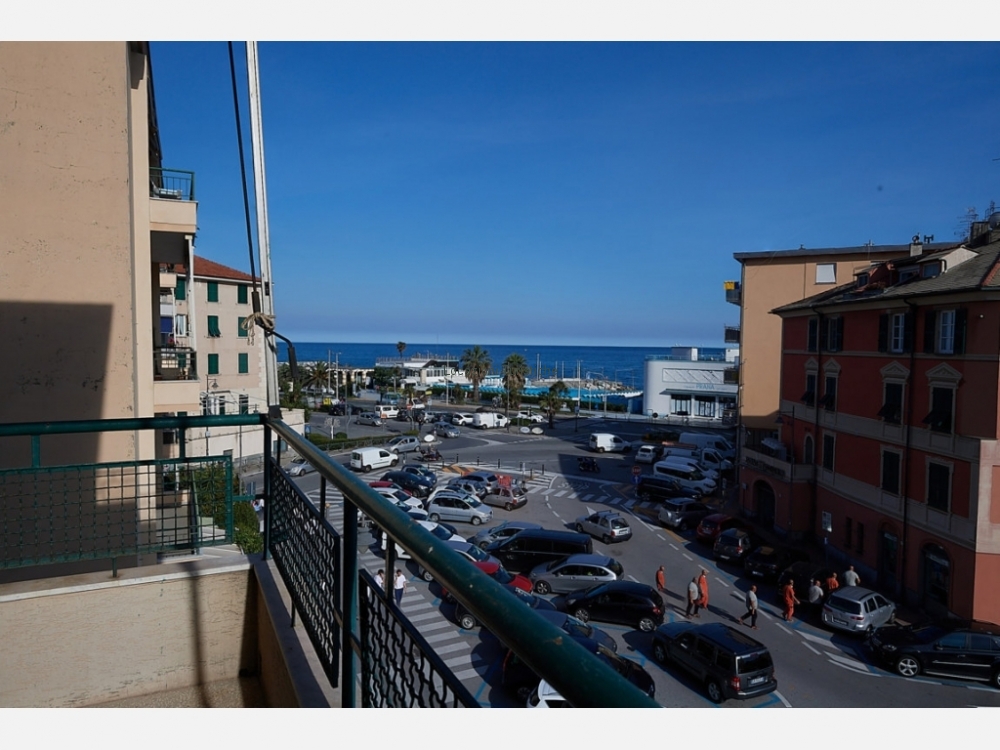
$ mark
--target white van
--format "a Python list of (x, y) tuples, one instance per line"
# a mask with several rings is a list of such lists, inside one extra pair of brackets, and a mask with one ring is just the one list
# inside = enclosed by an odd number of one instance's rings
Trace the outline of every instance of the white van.
[(700, 466), (720, 472), (733, 469), (733, 462), (722, 456), (717, 450), (711, 448), (665, 447), (662, 452), (662, 458), (672, 457), (693, 458)]
[(502, 414), (491, 412), (485, 412), (481, 413), (474, 413), (472, 426), (480, 429), (495, 428), (501, 428), (507, 426), (509, 422), (508, 418)]
[(679, 442), (693, 444), (701, 448), (710, 448), (716, 450), (725, 458), (730, 459), (734, 459), (736, 454), (735, 448), (729, 441), (722, 437), (714, 434), (706, 433), (701, 433), (685, 432), (680, 435)]
[(717, 486), (714, 481), (708, 478), (700, 470), (681, 467), (660, 461), (653, 465), (653, 472), (655, 476), (662, 476), (676, 480), (683, 487), (694, 490), (702, 495), (708, 495), (713, 494)]
[(716, 470), (707, 468), (694, 458), (690, 457), (672, 456), (663, 456), (659, 463), (676, 466), (682, 468), (686, 468), (699, 471), (708, 478), (718, 483), (719, 478), (719, 474)]
[(631, 448), (631, 443), (623, 440), (619, 437), (610, 433), (591, 433), (589, 440), (589, 448), (600, 453), (609, 452), (628, 452)]
[(399, 410), (395, 405), (375, 405), (372, 410), (378, 417), (384, 420), (391, 419), (395, 419), (399, 414)]
[(359, 470), (366, 473), (374, 469), (389, 467), (393, 467), (399, 462), (400, 458), (398, 454), (384, 448), (371, 447), (367, 448), (359, 448), (352, 452), (350, 462), (351, 469)]

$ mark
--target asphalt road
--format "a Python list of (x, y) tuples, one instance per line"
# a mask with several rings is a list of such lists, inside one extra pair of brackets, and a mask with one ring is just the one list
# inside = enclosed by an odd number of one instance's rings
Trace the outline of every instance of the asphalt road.
[[(683, 535), (657, 526), (631, 492), (633, 462), (626, 456), (607, 454), (598, 457), (600, 474), (578, 473), (577, 457), (591, 455), (584, 446), (591, 431), (613, 431), (627, 439), (639, 439), (645, 425), (618, 422), (604, 428), (598, 419), (567, 419), (543, 436), (524, 435), (516, 431), (462, 429), (462, 437), (440, 441), (445, 464), (438, 466), (444, 476), (481, 466), (524, 475), (529, 486), (529, 504), (512, 512), (494, 508), (494, 524), (511, 517), (536, 522), (550, 528), (570, 528), (576, 518), (598, 509), (615, 508), (630, 520), (634, 536), (626, 542), (608, 545), (594, 539), (594, 551), (618, 558), (628, 579), (653, 584), (655, 571), (662, 564), (667, 572), (666, 621), (683, 619), (685, 586), (703, 566), (708, 572), (711, 601), (698, 622), (724, 622), (739, 628), (735, 620), (744, 611), (743, 598), (748, 584), (739, 568), (715, 564), (710, 549), (695, 542), (692, 534)], [(903, 679), (867, 661), (860, 639), (828, 631), (811, 620), (782, 623), (773, 586), (759, 585), (761, 612), (757, 631), (744, 630), (771, 649), (779, 685), (776, 692), (746, 701), (727, 701), (725, 708), (829, 707), (834, 708), (1000, 706), (1000, 692), (979, 684), (931, 678)], [(461, 630), (454, 622), (453, 607), (442, 600), (438, 584), (421, 581), (413, 567), (402, 608), (484, 707), (524, 705), (500, 685), (500, 664), (505, 649), (488, 632)], [(701, 688), (679, 671), (655, 663), (650, 650), (651, 635), (619, 626), (594, 622), (617, 639), (621, 655), (640, 661), (656, 682), (656, 700), (667, 707), (713, 707)], [(318, 477), (310, 474), (296, 481), (314, 500), (318, 495)], [(382, 559), (374, 548), (363, 554), (362, 564), (374, 573)], [(327, 515), (336, 526), (343, 505), (333, 501)], [(360, 428), (370, 430), (406, 430), (407, 424), (390, 422), (383, 428)], [(456, 523), (459, 532), (470, 536), (481, 527)], [(347, 463), (347, 453), (334, 458)]]

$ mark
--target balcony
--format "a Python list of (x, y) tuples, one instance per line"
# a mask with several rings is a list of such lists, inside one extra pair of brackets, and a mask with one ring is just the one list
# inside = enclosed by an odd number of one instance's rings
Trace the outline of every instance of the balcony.
[(741, 284), (737, 281), (725, 281), (724, 284), (725, 295), (726, 302), (739, 306), (742, 304)]
[[(468, 562), (281, 421), (263, 414), (0, 425), (0, 437), (28, 461), (26, 466), (0, 471), (5, 497), (0, 524), (10, 541), (0, 549), (0, 573), (57, 562), (70, 567), (88, 561), (109, 561), (112, 574), (59, 572), (60, 577), (0, 585), (0, 619), (7, 623), (58, 622), (60, 627), (7, 629), (0, 654), (17, 654), (19, 669), (11, 671), (0, 686), (0, 704), (8, 706), (94, 705), (127, 695), (145, 696), (167, 688), (204, 687), (206, 680), (235, 680), (252, 674), (266, 705), (364, 707), (479, 707), (478, 702), (387, 593), (360, 564), (359, 519), (370, 519), (388, 538), (384, 569), (395, 570), (397, 543), (492, 633), (576, 707), (654, 707), (651, 699)], [(232, 456), (185, 459), (185, 442), (205, 430), (255, 426), (262, 458), (262, 534), (247, 495), (234, 490)], [(115, 437), (138, 446), (144, 431), (177, 431), (179, 459), (121, 461), (107, 464), (61, 465), (60, 454), (72, 442), (89, 445)], [(321, 480), (318, 498), (310, 499), (289, 477), (271, 447), (285, 443), (314, 467)], [(236, 543), (263, 551), (247, 556), (234, 552), (223, 562), (168, 557)], [(343, 494), (343, 522), (336, 528), (327, 518), (327, 486), (336, 487)], [(112, 632), (115, 648), (98, 647)], [(52, 663), (78, 666), (53, 671)]]
[(728, 367), (723, 371), (723, 383), (729, 385), (739, 385), (739, 366)]
[(724, 343), (731, 344), (740, 344), (741, 340), (740, 336), (741, 330), (739, 326), (724, 326)]
[(186, 237), (195, 234), (197, 229), (197, 206), (194, 189), (194, 172), (183, 170), (174, 170), (150, 168), (149, 215), (153, 262), (174, 264), (187, 262), (187, 246)]

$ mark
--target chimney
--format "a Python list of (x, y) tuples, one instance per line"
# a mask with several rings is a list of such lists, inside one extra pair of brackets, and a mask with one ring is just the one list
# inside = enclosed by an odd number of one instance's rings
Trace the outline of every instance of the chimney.
[(920, 240), (920, 234), (915, 234), (912, 239), (909, 248), (909, 253), (910, 257), (918, 256), (922, 254), (923, 245)]

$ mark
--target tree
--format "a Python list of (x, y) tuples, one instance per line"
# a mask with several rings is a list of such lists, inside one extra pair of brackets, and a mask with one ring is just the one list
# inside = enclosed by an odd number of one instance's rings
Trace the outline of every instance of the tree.
[(512, 353), (504, 361), (502, 367), (502, 373), (504, 386), (507, 392), (507, 405), (508, 411), (512, 403), (517, 407), (520, 403), (520, 398), (525, 386), (530, 369), (522, 354)]
[(306, 367), (303, 381), (303, 385), (307, 390), (324, 392), (330, 381), (331, 369), (325, 361), (317, 361)]
[(405, 376), (405, 361), (403, 358), (403, 354), (407, 346), (406, 342), (398, 341), (396, 347), (398, 352), (400, 356), (400, 368), (401, 378)]
[(392, 381), (397, 368), (375, 367), (373, 371), (372, 381), (374, 386), (382, 391), (386, 389)]
[(548, 391), (539, 396), (539, 405), (548, 415), (550, 429), (554, 427), (554, 416), (562, 407), (569, 393), (569, 389), (563, 381), (559, 380), (551, 385)]
[(462, 353), (460, 362), (467, 378), (472, 383), (473, 389), (472, 399), (476, 404), (479, 400), (479, 385), (489, 373), (492, 366), (492, 361), (487, 351), (477, 345)]

